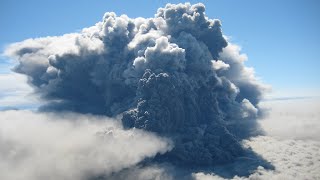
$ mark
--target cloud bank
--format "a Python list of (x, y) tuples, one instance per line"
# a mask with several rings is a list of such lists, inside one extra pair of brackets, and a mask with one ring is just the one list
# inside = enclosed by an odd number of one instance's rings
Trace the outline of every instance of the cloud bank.
[(260, 107), (266, 110), (266, 116), (260, 123), (262, 127), (267, 133), (267, 135), (283, 139), (311, 140), (320, 141), (320, 110), (320, 97), (308, 97), (310, 98), (292, 99), (273, 101), (266, 101), (261, 104)]
[(135, 165), (147, 158), (154, 157), (158, 152), (162, 154), (172, 149), (172, 144), (170, 140), (137, 129), (127, 130), (123, 130), (121, 124), (117, 121), (103, 117), (88, 115), (72, 114), (58, 114), (36, 113), (29, 111), (12, 111), (0, 111), (0, 179), (19, 180), (62, 179), (66, 180), (85, 179), (108, 176), (121, 170)]
[[(259, 121), (266, 134), (265, 136), (260, 136), (248, 139), (243, 141), (244, 146), (249, 147), (255, 152), (271, 163), (275, 168), (275, 170), (269, 170), (262, 167), (257, 167), (248, 177), (239, 175), (229, 178), (236, 180), (266, 180), (271, 179), (280, 180), (303, 179), (319, 179), (320, 175), (319, 171), (320, 167), (320, 142), (319, 135), (320, 121), (319, 106), (320, 98), (307, 98), (305, 99), (291, 99), (271, 101), (264, 101), (259, 105), (261, 108), (268, 109), (267, 115)], [(193, 178), (201, 180), (223, 180), (225, 178), (216, 173), (208, 172), (198, 172), (193, 174)], [(235, 169), (240, 169), (244, 166), (248, 166), (248, 164), (244, 164), (240, 161), (234, 163)], [(221, 171), (230, 172), (230, 167), (226, 166), (219, 169)]]
[(154, 18), (130, 18), (125, 15), (118, 16), (112, 12), (106, 13), (100, 22), (91, 27), (85, 28), (79, 33), (66, 34), (62, 36), (31, 39), (12, 44), (6, 49), (5, 54), (11, 58), (18, 61), (15, 72), (27, 75), (36, 92), (48, 103), (41, 107), (41, 111), (72, 111), (82, 113), (90, 113), (111, 116), (122, 115), (122, 123), (125, 128), (137, 128), (147, 130), (172, 139), (175, 145), (174, 149), (166, 155), (165, 159), (185, 165), (211, 165), (229, 162), (239, 156), (243, 156), (244, 149), (240, 143), (242, 139), (250, 136), (257, 128), (256, 118), (259, 110), (257, 105), (263, 95), (264, 86), (255, 78), (253, 69), (243, 66), (247, 56), (240, 53), (240, 48), (227, 42), (221, 31), (221, 22), (216, 19), (209, 19), (205, 14), (205, 6), (201, 4), (191, 5), (187, 4), (168, 4), (163, 8), (159, 8)]
[[(266, 159), (270, 161), (277, 168), (274, 170), (267, 170), (260, 166), (247, 177), (235, 176), (230, 179), (235, 180), (266, 180), (273, 179), (277, 180), (304, 179), (310, 179), (315, 180), (320, 178), (319, 167), (320, 169), (320, 142), (316, 141), (306, 140), (308, 141), (299, 140), (279, 139), (271, 137), (265, 136), (259, 136), (261, 137), (256, 137), (244, 142), (244, 143), (252, 148), (256, 152), (261, 155)], [(216, 174), (210, 173), (199, 172), (197, 173), (193, 173), (193, 178), (199, 180), (222, 180), (226, 179)], [(238, 169), (239, 168), (244, 165), (237, 164)], [(224, 171), (229, 171), (225, 167)]]

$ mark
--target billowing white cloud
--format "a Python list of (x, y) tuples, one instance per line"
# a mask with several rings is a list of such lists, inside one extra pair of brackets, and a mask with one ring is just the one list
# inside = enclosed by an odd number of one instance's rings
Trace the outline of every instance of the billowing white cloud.
[(218, 70), (225, 70), (229, 68), (230, 66), (231, 65), (227, 64), (220, 60), (216, 60), (218, 61), (212, 61), (213, 69)]
[(254, 104), (253, 106), (250, 101), (246, 99), (243, 99), (241, 104), (243, 107), (243, 111), (242, 116), (244, 117), (248, 117), (253, 116), (253, 117), (257, 116), (258, 110), (255, 106), (254, 108)]
[(137, 129), (123, 130), (121, 126), (117, 121), (97, 116), (73, 114), (52, 114), (36, 113), (29, 111), (12, 111), (0, 111), (0, 179), (11, 180), (31, 180), (50, 179), (79, 180), (102, 175), (109, 175), (136, 164), (148, 157), (152, 157), (159, 153), (164, 153), (172, 148), (171, 141)]

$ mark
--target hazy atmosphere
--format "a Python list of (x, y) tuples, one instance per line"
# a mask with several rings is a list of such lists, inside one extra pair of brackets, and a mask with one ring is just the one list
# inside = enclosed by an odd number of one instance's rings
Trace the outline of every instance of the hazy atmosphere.
[(45, 2), (34, 0), (27, 2), (0, 1), (0, 51), (0, 179), (15, 180), (63, 179), (70, 180), (139, 179), (145, 180), (192, 179), (320, 179), (320, 84), (318, 71), (320, 46), (318, 33), (320, 29), (318, 6), (318, 1), (232, 1), (155, 1), (119, 2), (103, 1)]

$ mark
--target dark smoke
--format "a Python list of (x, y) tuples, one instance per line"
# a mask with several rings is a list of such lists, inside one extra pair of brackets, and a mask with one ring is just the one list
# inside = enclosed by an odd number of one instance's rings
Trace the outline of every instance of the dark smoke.
[(230, 44), (222, 34), (220, 21), (208, 18), (205, 14), (205, 6), (201, 4), (192, 5), (188, 4), (169, 4), (164, 8), (160, 8), (154, 18), (141, 18), (131, 19), (125, 15), (117, 16), (113, 13), (106, 13), (101, 21), (94, 26), (83, 29), (80, 33), (68, 34), (62, 36), (31, 39), (9, 46), (6, 51), (7, 55), (19, 61), (14, 71), (27, 75), (30, 82), (43, 99), (49, 102), (40, 110), (49, 111), (73, 111), (83, 113), (103, 114), (109, 116), (122, 115), (122, 120), (124, 127), (145, 129), (171, 138), (175, 144), (174, 150), (159, 159), (164, 159), (172, 162), (193, 165), (213, 165), (229, 162), (242, 155), (245, 151), (239, 141), (251, 135), (258, 128), (255, 119), (259, 113), (257, 105), (262, 95), (263, 87), (255, 78), (252, 70), (244, 66), (245, 55), (240, 54), (240, 50), (237, 46)]

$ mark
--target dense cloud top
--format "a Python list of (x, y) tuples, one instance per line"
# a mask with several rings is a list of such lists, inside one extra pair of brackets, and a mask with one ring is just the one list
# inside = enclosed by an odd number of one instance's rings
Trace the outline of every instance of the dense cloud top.
[(124, 15), (118, 16), (114, 13), (106, 13), (101, 21), (91, 27), (83, 29), (80, 33), (66, 34), (62, 36), (31, 39), (10, 45), (6, 50), (5, 55), (15, 59), (20, 63), (14, 68), (16, 72), (27, 75), (31, 84), (47, 103), (40, 109), (48, 111), (73, 111), (83, 113), (103, 114), (110, 116), (122, 115), (123, 125), (127, 128), (139, 128), (155, 132), (161, 135), (170, 137), (175, 142), (175, 148), (167, 155), (171, 161), (189, 164), (210, 165), (230, 161), (244, 152), (239, 140), (248, 136), (256, 126), (255, 119), (258, 114), (257, 104), (262, 97), (263, 86), (255, 79), (253, 70), (244, 66), (246, 56), (240, 53), (240, 48), (227, 42), (222, 34), (220, 21), (208, 18), (205, 14), (205, 6), (201, 4), (190, 5), (191, 4), (169, 4), (164, 8), (160, 8), (154, 18), (140, 18), (132, 19)]

